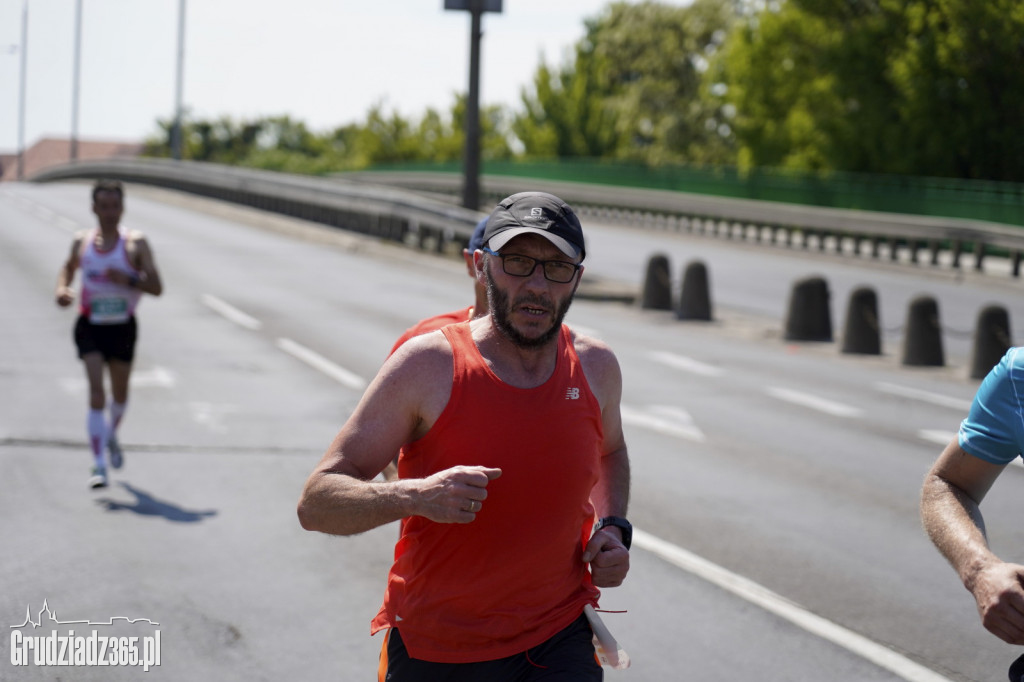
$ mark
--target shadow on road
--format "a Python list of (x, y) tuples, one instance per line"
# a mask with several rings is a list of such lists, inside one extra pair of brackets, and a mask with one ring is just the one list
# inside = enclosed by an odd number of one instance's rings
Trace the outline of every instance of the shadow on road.
[(96, 500), (97, 504), (102, 505), (107, 512), (130, 511), (143, 516), (161, 516), (170, 521), (182, 523), (195, 523), (216, 515), (217, 510), (196, 511), (188, 510), (169, 502), (163, 501), (144, 491), (137, 488), (126, 482), (120, 482), (119, 485), (134, 495), (136, 499), (133, 503), (126, 503), (106, 498)]

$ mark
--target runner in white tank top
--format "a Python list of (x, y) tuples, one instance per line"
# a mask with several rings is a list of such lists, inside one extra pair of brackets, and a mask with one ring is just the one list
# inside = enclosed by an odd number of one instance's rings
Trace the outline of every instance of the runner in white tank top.
[[(123, 186), (117, 181), (98, 181), (94, 187), (92, 209), (98, 220), (98, 228), (77, 233), (68, 256), (58, 275), (55, 300), (60, 307), (70, 307), (77, 296), (71, 286), (76, 270), (83, 269), (80, 314), (74, 327), (74, 338), (85, 367), (89, 386), (89, 406), (87, 430), (94, 460), (90, 486), (96, 488), (108, 485), (105, 452), (109, 450), (111, 467), (121, 468), (124, 456), (115, 435), (126, 407), (137, 329), (134, 313), (142, 293), (161, 295), (162, 285), (150, 247), (141, 232), (119, 228), (123, 209)], [(104, 384), (104, 372), (109, 372), (111, 389), (109, 416), (105, 416), (106, 398)]]
[(96, 244), (100, 231), (97, 227), (83, 242), (80, 258), (82, 277), (80, 312), (93, 324), (114, 324), (125, 323), (133, 315), (142, 293), (137, 287), (114, 282), (107, 274), (109, 270), (121, 271), (138, 282), (140, 273), (131, 265), (126, 251), (127, 233), (122, 227), (118, 231), (118, 238), (113, 248), (106, 251), (99, 250)]

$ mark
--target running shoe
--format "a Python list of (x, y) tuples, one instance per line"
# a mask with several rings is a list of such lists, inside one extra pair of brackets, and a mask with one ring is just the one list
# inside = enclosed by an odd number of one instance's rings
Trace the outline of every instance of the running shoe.
[(115, 469), (120, 469), (123, 464), (123, 452), (115, 435), (112, 434), (108, 440), (108, 448), (110, 464)]
[(94, 489), (106, 487), (108, 484), (107, 473), (105, 468), (101, 467), (94, 467), (92, 471), (92, 475), (89, 480), (90, 487)]

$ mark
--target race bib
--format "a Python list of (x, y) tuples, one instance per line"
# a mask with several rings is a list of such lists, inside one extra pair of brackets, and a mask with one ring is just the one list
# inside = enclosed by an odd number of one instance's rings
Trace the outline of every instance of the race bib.
[(90, 305), (90, 312), (89, 319), (92, 324), (107, 324), (122, 323), (127, 321), (129, 317), (128, 304), (128, 300), (123, 297), (111, 297), (94, 298)]

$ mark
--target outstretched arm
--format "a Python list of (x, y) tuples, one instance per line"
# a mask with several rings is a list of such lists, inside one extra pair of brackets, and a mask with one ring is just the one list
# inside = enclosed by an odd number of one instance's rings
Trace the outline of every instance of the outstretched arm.
[(973, 594), (984, 627), (1004, 641), (1013, 644), (1024, 644), (1024, 566), (1001, 561), (989, 548), (980, 503), (1004, 467), (984, 461), (965, 452), (955, 437), (940, 456), (926, 477), (922, 490), (920, 508), (923, 525), (932, 541), (957, 572), (963, 584)]

